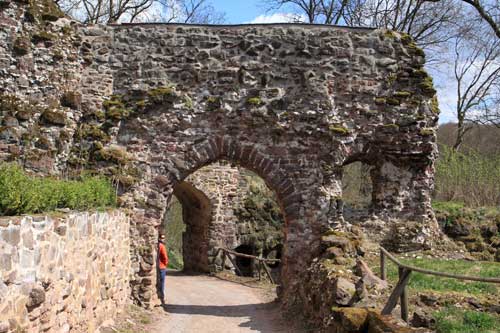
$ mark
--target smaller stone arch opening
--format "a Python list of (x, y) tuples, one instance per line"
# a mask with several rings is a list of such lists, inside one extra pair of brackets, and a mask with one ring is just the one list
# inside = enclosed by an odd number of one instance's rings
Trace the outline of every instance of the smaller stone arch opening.
[(342, 172), (342, 195), (341, 212), (344, 219), (350, 223), (363, 220), (369, 217), (372, 213), (373, 193), (374, 189), (372, 179), (372, 174), (373, 166), (361, 161), (357, 161), (344, 165)]
[[(254, 276), (254, 265), (255, 267), (254, 259), (242, 257), (237, 256), (235, 262), (236, 265), (241, 273), (242, 276)], [(245, 254), (251, 255), (255, 255), (255, 247), (251, 245), (244, 244), (235, 248), (234, 251)]]

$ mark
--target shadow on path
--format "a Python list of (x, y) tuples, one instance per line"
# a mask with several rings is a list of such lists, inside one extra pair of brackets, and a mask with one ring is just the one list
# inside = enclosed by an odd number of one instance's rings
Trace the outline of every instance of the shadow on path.
[[(285, 327), (283, 320), (279, 314), (279, 305), (276, 301), (271, 303), (259, 304), (229, 305), (220, 306), (212, 305), (190, 305), (168, 304), (164, 306), (164, 310), (169, 314), (196, 315), (219, 317), (234, 317), (248, 319), (248, 320), (239, 324), (239, 327), (246, 328), (256, 332), (297, 332), (299, 331), (281, 328), (278, 327)], [(263, 318), (271, 319), (271, 322)], [(302, 330), (299, 332), (306, 332)]]
[(169, 313), (173, 313), (191, 315), (219, 316), (222, 317), (247, 317), (255, 312), (266, 311), (276, 311), (279, 305), (275, 302), (270, 302), (272, 303), (258, 304), (230, 305), (219, 306), (215, 305), (188, 305), (166, 304), (163, 309)]

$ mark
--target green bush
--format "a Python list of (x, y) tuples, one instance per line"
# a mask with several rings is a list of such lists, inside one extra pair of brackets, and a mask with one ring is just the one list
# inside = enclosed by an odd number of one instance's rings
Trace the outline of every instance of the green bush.
[(455, 152), (450, 148), (441, 144), (439, 158), (436, 164), (436, 186), (435, 199), (439, 201), (453, 201), (462, 202), (469, 206), (475, 207), (482, 206), (496, 206), (500, 201), (500, 155), (486, 155), (475, 152), (471, 150), (466, 153)]
[(86, 209), (107, 207), (116, 205), (116, 195), (113, 187), (110, 181), (103, 177), (93, 177), (83, 176), (78, 180), (61, 180), (53, 178), (30, 177), (20, 167), (14, 164), (2, 164), (0, 167), (0, 215), (14, 215), (40, 213), (52, 211), (58, 208), (67, 208), (75, 210), (86, 210)]

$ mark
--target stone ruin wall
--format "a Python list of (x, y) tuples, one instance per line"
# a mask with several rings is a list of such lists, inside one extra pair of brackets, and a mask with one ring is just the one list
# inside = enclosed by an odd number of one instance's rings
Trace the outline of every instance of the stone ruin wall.
[(435, 240), (433, 229), (435, 222), (430, 203), (437, 147), (435, 132), (439, 110), (432, 81), (423, 68), (425, 56), (408, 35), (390, 31), (307, 25), (204, 26), (148, 25), (83, 26), (59, 16), (50, 0), (34, 2), (2, 1), (0, 15), (0, 90), (1, 96), (0, 161), (19, 161), (26, 169), (43, 174), (65, 174), (85, 169), (98, 170), (119, 180), (121, 187), (121, 203), (131, 211), (132, 294), (136, 304), (150, 305), (154, 275), (154, 252), (158, 229), (175, 186), (199, 168), (222, 159), (236, 163), (257, 173), (277, 195), (286, 222), (283, 264), (283, 305), (290, 307), (310, 302), (301, 282), (312, 259), (324, 252), (321, 237), (331, 226), (342, 228), (337, 205), (341, 192), (342, 165), (357, 161), (372, 165), (373, 205), (375, 213), (388, 223), (403, 221), (403, 231), (411, 222), (418, 227), (399, 241), (415, 246), (422, 246)]
[(129, 218), (119, 210), (102, 213), (70, 213), (61, 217), (27, 216), (0, 219), (0, 333), (18, 332), (93, 332), (103, 323), (110, 320), (129, 303), (130, 293), (130, 257)]

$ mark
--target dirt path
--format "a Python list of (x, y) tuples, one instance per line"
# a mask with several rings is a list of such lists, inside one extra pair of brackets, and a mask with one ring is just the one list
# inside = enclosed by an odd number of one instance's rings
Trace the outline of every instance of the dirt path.
[(260, 332), (303, 332), (294, 328), (287, 328), (285, 321), (281, 318), (279, 306), (275, 303), (258, 288), (246, 286), (242, 284), (207, 276), (188, 276), (177, 273), (171, 273), (167, 275), (166, 290), (167, 297), (166, 314), (159, 316), (151, 331), (165, 333), (199, 333), (222, 332), (227, 333)]

